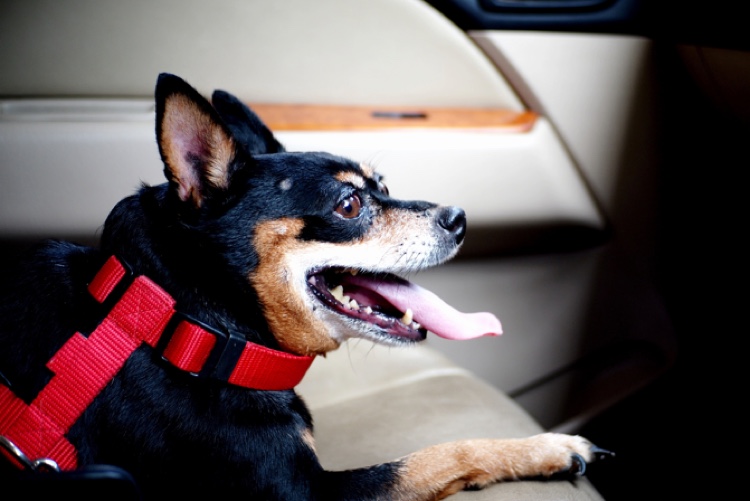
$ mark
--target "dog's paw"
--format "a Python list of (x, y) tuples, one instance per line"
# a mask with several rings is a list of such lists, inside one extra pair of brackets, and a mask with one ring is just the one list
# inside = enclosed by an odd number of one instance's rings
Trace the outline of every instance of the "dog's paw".
[(545, 433), (528, 438), (531, 448), (539, 453), (536, 476), (551, 477), (582, 477), (586, 472), (589, 463), (614, 456), (614, 453), (596, 446), (586, 439), (580, 436), (552, 433)]
[(589, 463), (614, 454), (595, 446), (583, 437), (556, 433), (545, 433), (525, 438), (503, 439), (474, 439), (435, 445), (411, 454), (399, 460), (398, 492), (422, 493), (416, 499), (439, 499), (463, 489), (476, 490), (496, 482), (524, 479), (558, 478), (583, 475)]

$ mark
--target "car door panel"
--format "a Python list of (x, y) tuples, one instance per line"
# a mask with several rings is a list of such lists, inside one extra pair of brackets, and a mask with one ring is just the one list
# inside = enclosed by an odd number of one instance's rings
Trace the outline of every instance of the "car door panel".
[[(669, 331), (632, 252), (647, 252), (642, 239), (622, 239), (619, 232), (651, 231), (640, 215), (650, 204), (648, 183), (631, 190), (621, 219), (622, 183), (630, 155), (637, 151), (647, 168), (652, 152), (631, 136), (650, 120), (634, 112), (645, 102), (637, 91), (649, 44), (639, 37), (513, 33), (484, 30), (466, 31), (420, 0), (384, 0), (372, 2), (286, 0), (277, 2), (223, 0), (219, 2), (101, 2), (90, 0), (25, 2), (9, 0), (0, 22), (0, 62), (8, 71), (0, 83), (0, 164), (0, 232), (6, 242), (52, 235), (93, 241), (111, 205), (144, 182), (161, 183), (161, 167), (153, 137), (152, 87), (160, 71), (179, 73), (206, 94), (219, 87), (262, 105), (370, 106), (377, 110), (407, 109), (429, 115), (429, 108), (476, 108), (535, 115), (529, 128), (469, 124), (414, 128), (408, 116), (386, 126), (353, 131), (351, 123), (332, 128), (282, 127), (278, 138), (293, 150), (328, 150), (376, 165), (396, 195), (464, 206), (469, 218), (469, 236), (458, 261), (416, 277), (464, 310), (485, 309), (499, 313), (507, 332), (499, 339), (458, 343), (428, 342), (498, 387), (511, 393), (545, 426), (564, 426), (602, 406), (600, 387), (611, 386), (606, 402), (621, 398), (670, 364)], [(625, 302), (611, 290), (614, 282), (624, 290), (646, 291)], [(648, 306), (652, 322), (644, 326), (634, 320), (634, 313)], [(595, 69), (602, 60), (609, 63), (607, 73)]]

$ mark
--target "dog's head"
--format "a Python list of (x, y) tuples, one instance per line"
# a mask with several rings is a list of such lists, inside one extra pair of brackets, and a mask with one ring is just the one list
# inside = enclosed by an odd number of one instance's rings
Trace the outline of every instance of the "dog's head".
[(499, 321), (490, 314), (462, 315), (425, 290), (399, 277), (446, 261), (456, 255), (465, 235), (466, 221), (463, 210), (422, 201), (405, 201), (391, 198), (379, 174), (369, 167), (331, 154), (286, 152), (270, 131), (250, 109), (227, 92), (215, 91), (211, 104), (183, 80), (164, 73), (157, 82), (157, 137), (171, 196), (187, 226), (191, 220), (201, 219), (200, 231), (230, 232), (222, 238), (221, 252), (258, 298), (270, 331), (283, 348), (297, 354), (319, 354), (334, 349), (348, 337), (364, 337), (381, 343), (400, 344), (423, 340), (428, 330), (444, 337), (458, 339), (501, 333)]

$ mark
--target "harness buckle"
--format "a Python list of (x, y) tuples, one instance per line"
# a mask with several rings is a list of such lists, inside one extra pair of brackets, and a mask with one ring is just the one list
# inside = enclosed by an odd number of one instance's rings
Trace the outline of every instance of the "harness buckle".
[(54, 460), (47, 458), (40, 458), (32, 461), (17, 445), (5, 436), (0, 435), (0, 453), (5, 453), (9, 459), (22, 467), (22, 469), (35, 472), (60, 472), (60, 468)]
[(172, 317), (161, 335), (156, 351), (164, 360), (175, 365), (172, 361), (163, 356), (181, 323), (186, 322), (213, 336), (215, 342), (199, 371), (186, 371), (193, 376), (203, 378), (215, 378), (224, 381), (228, 381), (247, 343), (245, 336), (230, 329), (223, 330), (206, 324), (185, 313), (177, 311)]

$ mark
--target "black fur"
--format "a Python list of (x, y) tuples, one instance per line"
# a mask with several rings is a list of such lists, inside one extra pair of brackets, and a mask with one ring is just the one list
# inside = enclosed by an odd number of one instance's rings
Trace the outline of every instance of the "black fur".
[[(374, 214), (369, 214), (354, 225), (334, 220), (330, 210), (346, 193), (330, 174), (359, 168), (351, 161), (323, 153), (287, 153), (259, 119), (233, 96), (223, 92), (214, 93), (214, 108), (183, 81), (174, 76), (162, 75), (157, 86), (157, 135), (162, 134), (161, 123), (166, 98), (177, 92), (188, 96), (232, 135), (237, 145), (226, 188), (202, 183), (202, 205), (194, 206), (178, 198), (174, 175), (166, 169), (167, 184), (143, 187), (135, 194), (118, 203), (106, 220), (99, 249), (87, 248), (64, 242), (46, 242), (6, 269), (0, 293), (0, 370), (18, 396), (29, 403), (50, 379), (45, 363), (74, 332), (90, 333), (103, 314), (86, 291), (86, 286), (108, 255), (117, 254), (138, 273), (147, 275), (177, 299), (177, 308), (207, 323), (225, 326), (246, 335), (249, 340), (275, 348), (279, 347), (257, 303), (256, 293), (245, 279), (259, 261), (250, 243), (254, 228), (260, 221), (299, 216), (305, 220), (304, 240), (348, 241), (362, 235)], [(132, 472), (143, 492), (152, 497), (166, 491), (191, 498), (204, 489), (215, 499), (235, 493), (246, 499), (368, 499), (395, 481), (397, 463), (347, 472), (325, 472), (312, 451), (300, 437), (313, 426), (310, 414), (294, 391), (258, 391), (235, 387), (217, 381), (196, 379), (158, 360), (149, 346), (139, 348), (68, 433), (79, 454), (79, 464), (113, 464)], [(372, 187), (371, 194), (382, 205), (395, 202)], [(295, 181), (282, 197), (279, 183), (288, 177)]]
[(284, 151), (284, 147), (275, 139), (272, 133), (260, 119), (234, 96), (224, 91), (218, 90), (212, 94), (212, 103), (221, 116), (227, 126), (232, 132), (235, 139), (242, 145), (243, 149), (252, 155), (267, 153), (278, 153)]

